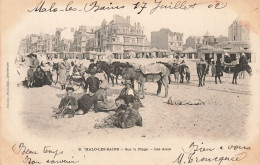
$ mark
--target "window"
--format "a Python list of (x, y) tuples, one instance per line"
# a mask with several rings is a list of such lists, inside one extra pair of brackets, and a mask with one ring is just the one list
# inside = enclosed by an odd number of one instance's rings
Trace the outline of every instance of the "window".
[(135, 43), (135, 38), (133, 38), (132, 41), (132, 43)]
[(114, 38), (112, 38), (112, 41), (115, 42), (117, 40)]
[(127, 43), (129, 43), (130, 40), (127, 36), (125, 39), (124, 37), (124, 42)]
[(143, 39), (142, 38), (138, 38), (137, 41), (137, 43), (143, 43)]

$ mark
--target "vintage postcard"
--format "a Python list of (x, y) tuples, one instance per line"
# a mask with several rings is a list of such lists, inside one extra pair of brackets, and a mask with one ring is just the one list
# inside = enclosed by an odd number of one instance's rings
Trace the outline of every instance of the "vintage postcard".
[(108, 0), (0, 0), (0, 18), (1, 80), (1, 165), (23, 165), (30, 164), (41, 165), (58, 164), (71, 165), (172, 165), (260, 165), (260, 160), (259, 105), (260, 91), (260, 1), (254, 0)]

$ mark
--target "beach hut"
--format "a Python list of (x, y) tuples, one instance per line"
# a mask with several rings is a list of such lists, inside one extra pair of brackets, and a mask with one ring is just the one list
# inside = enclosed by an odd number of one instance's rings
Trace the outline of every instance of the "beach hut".
[(224, 49), (220, 48), (216, 48), (213, 52), (214, 52), (214, 58), (215, 62), (217, 59), (221, 59), (221, 61), (224, 61), (224, 56), (225, 52)]
[(192, 59), (197, 58), (198, 58), (198, 54), (196, 50), (191, 47), (189, 47), (182, 52), (186, 58)]
[(211, 60), (209, 59), (213, 59), (215, 58), (214, 55), (215, 48), (209, 45), (205, 45), (201, 46), (198, 50), (198, 57), (203, 59), (208, 62)]
[(237, 61), (237, 63), (240, 57), (241, 57), (242, 53), (245, 53), (245, 49), (241, 47), (234, 47), (230, 49), (227, 51), (229, 54), (230, 59), (231, 57), (231, 61)]

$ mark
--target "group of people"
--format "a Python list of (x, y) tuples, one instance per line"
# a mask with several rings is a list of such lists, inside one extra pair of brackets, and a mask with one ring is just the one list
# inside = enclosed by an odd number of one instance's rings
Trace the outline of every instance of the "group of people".
[[(184, 60), (181, 60), (179, 63), (179, 56), (176, 56), (176, 59), (173, 60), (173, 64), (172, 64), (174, 72), (174, 76), (176, 84), (178, 85), (179, 83), (179, 80), (181, 76), (181, 80), (180, 82), (183, 83), (184, 74), (186, 74), (186, 78), (185, 78), (188, 84), (190, 80), (190, 70), (188, 66), (186, 65)], [(182, 69), (184, 70), (181, 70)]]
[(33, 54), (32, 57), (31, 65), (30, 65), (28, 70), (27, 73), (27, 80), (28, 82), (27, 87), (31, 88), (32, 87), (39, 87), (43, 86), (44, 82), (44, 78), (45, 74), (40, 65), (40, 63), (38, 59), (37, 60), (37, 55)]
[[(220, 77), (223, 76), (223, 72), (221, 64), (221, 58), (217, 58), (216, 63), (215, 62), (212, 58), (211, 63), (211, 73), (213, 78), (215, 75), (215, 82), (217, 85), (219, 79), (220, 84), (221, 82), (222, 84), (221, 79)], [(245, 53), (242, 53), (241, 57), (239, 59), (239, 64), (243, 66), (248, 65), (248, 62), (246, 56), (245, 58)], [(244, 71), (242, 71), (241, 74), (243, 75), (241, 75), (243, 78)], [(229, 56), (228, 55), (226, 52), (225, 57)], [(231, 61), (230, 62), (231, 64)]]
[(221, 82), (222, 84), (221, 77), (222, 75), (223, 77), (223, 73), (221, 64), (221, 60), (219, 57), (216, 61), (216, 64), (215, 62), (212, 58), (211, 62), (210, 66), (211, 64), (211, 73), (213, 78), (215, 75), (215, 82), (217, 85), (219, 79), (220, 84)]
[[(85, 94), (80, 98), (78, 100), (73, 96), (74, 88), (67, 86), (66, 89), (66, 94), (61, 100), (58, 109), (59, 110), (55, 112), (54, 116), (58, 118), (69, 118), (75, 115), (83, 115), (87, 113), (92, 109), (95, 112), (110, 111), (114, 111), (118, 112), (123, 110), (127, 112), (129, 116), (133, 110), (137, 115), (136, 111), (143, 106), (136, 92), (132, 89), (132, 85), (130, 80), (126, 80), (125, 84), (125, 88), (123, 88), (120, 94), (115, 101), (109, 100), (107, 96), (108, 96), (107, 91), (109, 89), (109, 85), (106, 80), (101, 82), (95, 75), (97, 71), (94, 66), (90, 71), (90, 77), (87, 78), (85, 82), (84, 91)], [(121, 113), (115, 113), (116, 116)]]
[(61, 87), (62, 90), (66, 88), (67, 80), (68, 80), (70, 76), (77, 74), (81, 76), (82, 76), (86, 73), (90, 73), (91, 70), (96, 68), (96, 64), (95, 64), (93, 59), (90, 60), (91, 63), (90, 64), (88, 68), (84, 66), (82, 62), (78, 62), (77, 58), (76, 61), (70, 63), (69, 61), (68, 63), (68, 58), (64, 58), (63, 62), (60, 62), (58, 65), (58, 82), (60, 83)]

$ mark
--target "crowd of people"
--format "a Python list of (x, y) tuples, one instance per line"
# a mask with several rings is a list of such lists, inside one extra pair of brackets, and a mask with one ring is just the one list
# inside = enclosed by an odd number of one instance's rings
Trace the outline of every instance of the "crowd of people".
[(55, 112), (54, 116), (58, 118), (70, 118), (76, 115), (83, 115), (87, 113), (92, 110), (96, 113), (106, 111), (116, 111), (115, 115), (121, 114), (122, 114), (124, 110), (124, 116), (129, 116), (133, 115), (131, 112), (138, 114), (138, 109), (143, 106), (136, 92), (132, 89), (132, 85), (130, 80), (126, 80), (125, 84), (125, 88), (123, 88), (119, 96), (114, 100), (109, 100), (107, 96), (108, 96), (107, 91), (109, 88), (109, 84), (105, 81), (101, 81), (95, 76), (97, 71), (95, 67), (89, 70), (90, 76), (86, 79), (84, 89), (84, 95), (77, 100), (73, 95), (74, 89), (75, 88), (67, 86), (66, 89), (66, 94), (61, 100), (58, 108), (59, 110)]
[[(107, 92), (109, 88), (108, 82), (99, 80), (96, 76), (97, 70), (97, 64), (94, 63), (94, 60), (90, 60), (90, 64), (87, 69), (83, 64), (83, 63), (76, 59), (76, 60), (72, 62), (68, 62), (68, 58), (64, 58), (62, 62), (57, 63), (57, 78), (58, 82), (61, 86), (61, 90), (66, 90), (66, 95), (62, 98), (58, 107), (58, 111), (55, 111), (54, 116), (58, 118), (70, 118), (76, 115), (83, 115), (87, 113), (91, 110), (95, 112), (110, 111), (114, 111), (116, 112), (114, 117), (122, 119), (121, 121), (117, 120), (117, 126), (124, 127), (131, 127), (135, 125), (141, 126), (140, 122), (141, 117), (139, 113), (138, 114), (138, 109), (143, 106), (137, 93), (133, 88), (133, 82), (129, 80), (125, 80), (125, 86), (120, 93), (118, 97), (114, 100), (109, 100)], [(33, 54), (31, 64), (29, 67), (27, 74), (28, 87), (40, 87), (44, 85), (44, 80), (46, 77), (46, 70), (43, 69), (44, 65), (37, 59), (37, 55)], [(68, 84), (68, 79), (73, 75), (77, 74), (82, 76), (86, 73), (91, 75), (84, 80), (84, 94), (78, 100), (73, 96), (74, 88)], [(185, 73), (187, 82), (191, 81), (190, 80), (190, 71), (184, 60), (180, 60), (178, 55), (173, 61), (172, 66), (174, 70), (174, 74), (175, 80), (178, 85), (179, 81), (179, 76), (182, 80), (184, 75), (180, 73)], [(210, 63), (211, 67), (211, 73), (215, 78), (215, 83), (221, 83), (221, 76), (223, 76), (223, 72), (220, 58), (217, 58), (216, 62), (212, 59)], [(247, 59), (243, 53), (239, 60), (239, 64), (244, 65), (248, 65)], [(130, 116), (138, 118), (137, 122), (133, 122), (132, 118), (127, 118)], [(50, 67), (48, 71), (53, 71), (55, 67)], [(132, 121), (131, 124), (126, 124), (128, 119)], [(48, 65), (55, 64), (50, 62), (46, 64)], [(201, 59), (202, 62), (206, 60)]]

